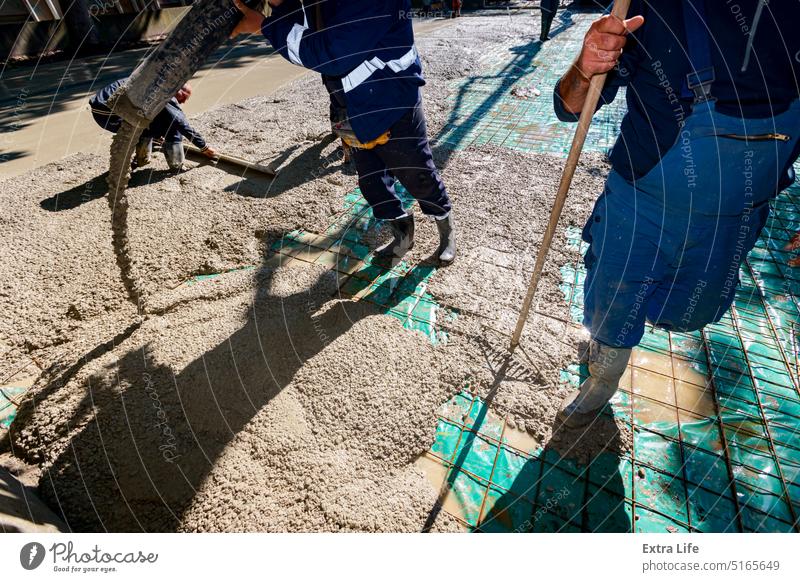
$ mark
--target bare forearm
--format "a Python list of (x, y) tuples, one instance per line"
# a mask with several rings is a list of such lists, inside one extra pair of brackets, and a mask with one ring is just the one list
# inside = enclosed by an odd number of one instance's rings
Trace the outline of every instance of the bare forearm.
[(582, 110), (589, 88), (590, 80), (581, 73), (576, 64), (573, 64), (561, 79), (559, 86), (559, 95), (563, 102), (565, 109), (570, 113), (579, 114)]

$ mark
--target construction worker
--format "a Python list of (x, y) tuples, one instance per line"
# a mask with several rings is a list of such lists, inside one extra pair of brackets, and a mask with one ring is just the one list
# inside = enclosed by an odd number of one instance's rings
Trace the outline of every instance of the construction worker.
[(549, 34), (552, 23), (556, 15), (559, 4), (559, 0), (541, 0), (540, 6), (541, 16), (541, 22), (540, 41), (543, 42), (549, 40)]
[[(376, 218), (387, 221), (393, 236), (390, 242), (376, 251), (377, 258), (400, 259), (414, 246), (414, 217), (403, 208), (394, 186), (396, 178), (418, 202), (423, 214), (433, 218), (441, 240), (435, 255), (441, 265), (453, 262), (456, 253), (454, 225), (450, 199), (432, 157), (421, 100), (420, 88), (425, 82), (422, 77), (420, 60), (414, 45), (410, 0), (324, 0), (304, 6), (299, 0), (271, 0), (272, 12), (269, 18), (233, 0), (244, 16), (231, 35), (261, 32), (282, 55), (293, 63), (341, 80), (343, 97), (348, 117), (335, 125), (335, 131), (350, 146), (359, 176), (359, 185)], [(320, 28), (316, 21), (316, 7), (321, 11), (325, 26)]]
[(554, 106), (560, 120), (575, 121), (582, 110), (592, 76), (608, 73), (600, 104), (612, 102), (619, 87), (626, 86), (627, 113), (610, 157), (612, 169), (582, 234), (589, 247), (585, 255), (584, 323), (592, 336), (588, 356), (589, 378), (563, 402), (558, 418), (570, 428), (588, 425), (615, 393), (632, 351), (643, 336), (646, 319), (661, 328), (680, 332), (697, 330), (720, 319), (731, 306), (739, 281), (739, 267), (755, 243), (769, 215), (769, 202), (795, 179), (791, 167), (800, 152), (800, 102), (798, 92), (800, 38), (795, 30), (800, 18), (800, 3), (741, 0), (729, 9), (705, 0), (652, 3), (633, 0), (627, 21), (604, 15), (590, 26), (577, 59), (555, 87)]
[[(170, 169), (178, 171), (182, 169), (185, 158), (182, 141), (184, 136), (206, 156), (211, 159), (216, 158), (216, 152), (207, 145), (201, 134), (192, 128), (180, 106), (190, 98), (192, 91), (191, 85), (187, 82), (167, 104), (163, 110), (156, 116), (142, 135), (136, 147), (136, 153), (132, 164), (134, 168), (147, 165), (150, 161), (154, 140), (161, 143), (161, 148)], [(93, 117), (100, 127), (114, 133), (118, 132), (123, 120), (111, 111), (108, 104), (111, 97), (128, 79), (125, 78), (114, 82), (98, 91), (89, 101)]]

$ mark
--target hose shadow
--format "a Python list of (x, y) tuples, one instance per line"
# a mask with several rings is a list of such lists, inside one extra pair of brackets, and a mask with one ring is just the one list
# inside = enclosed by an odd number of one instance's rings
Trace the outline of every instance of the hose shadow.
[[(76, 371), (87, 358), (83, 356), (76, 365), (63, 368), (53, 382), (33, 391), (18, 413), (5, 447), (20, 452), (31, 449), (29, 440), (41, 417), (58, 409), (58, 401), (69, 397), (66, 390), (83, 392), (67, 419), (58, 419), (56, 429), (35, 447), (44, 454), (57, 447), (60, 452), (46, 463), (40, 483), (41, 499), (60, 514), (72, 531), (176, 531), (182, 528), (184, 515), (226, 448), (265, 406), (286, 387), (305, 364), (362, 319), (386, 312), (368, 301), (340, 300), (326, 303), (337, 295), (337, 273), (289, 266), (276, 269), (270, 263), (262, 265), (254, 274), (255, 287), (245, 321), (235, 332), (215, 343), (214, 347), (183, 366), (163, 353), (179, 354), (200, 336), (216, 334), (214, 319), (193, 310), (179, 337), (196, 336), (184, 345), (160, 344), (152, 328), (123, 337), (121, 341), (137, 346), (87, 378)], [(410, 296), (398, 288), (392, 300), (398, 303)]]

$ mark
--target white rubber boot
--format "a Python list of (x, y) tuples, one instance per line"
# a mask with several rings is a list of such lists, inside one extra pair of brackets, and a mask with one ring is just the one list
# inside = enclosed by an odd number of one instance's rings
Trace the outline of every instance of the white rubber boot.
[(446, 217), (440, 219), (436, 218), (435, 220), (440, 239), (440, 243), (437, 252), (439, 263), (442, 267), (450, 264), (455, 260), (456, 250), (456, 244), (455, 227), (452, 210)]
[(611, 399), (619, 387), (619, 382), (625, 371), (631, 355), (631, 348), (613, 348), (596, 341), (592, 340), (589, 346), (588, 363), (590, 376), (581, 384), (580, 389), (572, 392), (564, 399), (558, 414), (558, 419), (566, 426), (570, 428), (579, 428), (587, 425), (595, 419), (602, 409)]

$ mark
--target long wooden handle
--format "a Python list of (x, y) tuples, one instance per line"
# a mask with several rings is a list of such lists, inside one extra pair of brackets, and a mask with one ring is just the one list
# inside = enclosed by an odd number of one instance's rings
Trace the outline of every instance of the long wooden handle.
[[(594, 75), (590, 82), (588, 93), (581, 112), (564, 170), (562, 174), (557, 194), (552, 208), (548, 225), (543, 238), (542, 244), (537, 255), (535, 266), (517, 324), (511, 340), (510, 351), (513, 353), (519, 343), (541, 275), (571, 184), (582, 149), (606, 79), (607, 74)], [(611, 14), (621, 20), (625, 20), (631, 0), (615, 0)]]
[[(233, 164), (248, 169), (256, 171), (270, 176), (274, 176), (278, 173), (273, 168), (258, 163), (252, 162), (236, 156), (220, 152), (216, 152), (216, 158), (221, 161)], [(184, 147), (190, 152), (197, 154), (202, 154), (201, 150), (192, 144), (184, 144)]]

